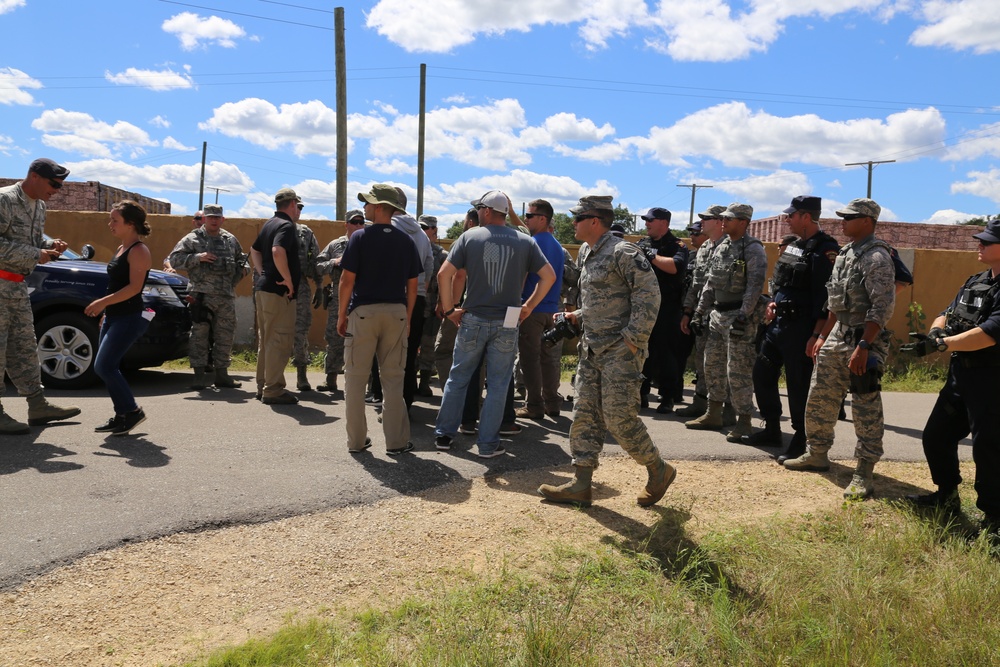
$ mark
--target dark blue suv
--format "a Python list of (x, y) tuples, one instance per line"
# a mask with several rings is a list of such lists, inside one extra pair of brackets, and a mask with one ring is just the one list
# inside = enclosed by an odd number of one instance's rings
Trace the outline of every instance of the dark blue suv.
[[(95, 250), (88, 243), (83, 250), (83, 255), (67, 250), (60, 259), (36, 266), (26, 279), (33, 313), (43, 385), (63, 389), (87, 387), (98, 382), (93, 366), (98, 346), (99, 320), (82, 314), (85, 306), (106, 294), (108, 280), (106, 263), (91, 261)], [(144, 305), (156, 312), (146, 334), (135, 343), (123, 359), (122, 367), (132, 369), (159, 365), (166, 361), (187, 356), (191, 324), (186, 302), (188, 280), (184, 277), (156, 270), (151, 270), (142, 293)]]

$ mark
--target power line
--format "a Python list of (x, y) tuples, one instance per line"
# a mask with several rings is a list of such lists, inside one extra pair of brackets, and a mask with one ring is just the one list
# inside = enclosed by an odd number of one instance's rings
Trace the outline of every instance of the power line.
[(311, 11), (333, 15), (333, 11), (298, 5), (294, 5), (289, 3), (281, 2), (274, 0), (259, 0), (260, 2), (264, 2), (270, 4), (280, 5), (289, 7)]
[(280, 23), (312, 28), (329, 31), (333, 31), (332, 27), (314, 25), (262, 16), (225, 10), (182, 2), (175, 0), (158, 0), (161, 2), (205, 10), (219, 13), (235, 15)]

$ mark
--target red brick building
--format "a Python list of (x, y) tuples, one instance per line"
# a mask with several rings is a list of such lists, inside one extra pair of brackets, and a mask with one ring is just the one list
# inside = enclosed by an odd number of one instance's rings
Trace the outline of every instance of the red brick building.
[[(110, 211), (113, 204), (124, 199), (131, 199), (142, 205), (149, 214), (170, 214), (172, 208), (170, 203), (93, 181), (65, 181), (62, 188), (49, 199), (46, 206), (50, 210), (86, 211)], [(23, 179), (0, 178), (0, 187), (13, 184)]]
[[(915, 248), (945, 250), (977, 250), (977, 242), (971, 236), (984, 228), (975, 226), (879, 221), (876, 226), (876, 235), (896, 248)], [(777, 217), (772, 217), (751, 221), (747, 232), (765, 242), (778, 243), (784, 235), (789, 233), (788, 226)], [(832, 236), (843, 246), (849, 240), (841, 233), (841, 218), (819, 220), (821, 229)]]

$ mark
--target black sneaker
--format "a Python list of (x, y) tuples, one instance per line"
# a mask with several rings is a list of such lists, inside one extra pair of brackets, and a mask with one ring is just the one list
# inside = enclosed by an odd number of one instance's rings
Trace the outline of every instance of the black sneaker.
[(121, 416), (115, 415), (104, 424), (95, 428), (94, 431), (98, 433), (110, 433), (118, 429), (122, 418)]
[(408, 442), (404, 447), (392, 449), (387, 449), (386, 452), (389, 456), (395, 457), (408, 452), (412, 451), (414, 448), (412, 442)]
[(935, 510), (942, 510), (948, 513), (955, 514), (959, 513), (961, 508), (960, 496), (957, 488), (946, 491), (940, 489), (934, 492), (926, 494), (917, 494), (907, 495), (906, 498), (912, 505), (919, 508)]
[(505, 448), (502, 446), (498, 446), (496, 449), (490, 452), (477, 452), (476, 455), (477, 457), (485, 459), (493, 458), (501, 456), (505, 454)]
[(453, 440), (452, 436), (444, 435), (440, 435), (435, 437), (435, 445), (437, 450), (447, 451), (451, 449)]
[(111, 433), (115, 436), (123, 436), (128, 434), (138, 425), (145, 421), (146, 416), (141, 407), (136, 410), (128, 413), (120, 417), (120, 420), (115, 429)]
[(382, 406), (383, 400), (381, 397), (376, 397), (370, 394), (365, 396), (365, 404), (372, 406)]
[(499, 435), (516, 435), (521, 433), (523, 429), (519, 424), (515, 423), (509, 424), (502, 424), (499, 430)]
[(475, 435), (477, 432), (477, 426), (475, 422), (461, 424), (459, 428), (459, 433), (470, 435)]

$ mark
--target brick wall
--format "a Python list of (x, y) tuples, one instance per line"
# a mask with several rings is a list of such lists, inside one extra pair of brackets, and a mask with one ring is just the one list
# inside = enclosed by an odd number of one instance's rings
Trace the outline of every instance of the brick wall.
[[(946, 250), (976, 250), (977, 244), (971, 235), (982, 231), (982, 227), (963, 225), (948, 225), (901, 222), (879, 222), (876, 226), (876, 235), (896, 248), (916, 248)], [(775, 217), (751, 221), (747, 232), (763, 241), (777, 243), (789, 232), (787, 224)], [(840, 218), (820, 220), (821, 229), (832, 236), (843, 245), (849, 240), (841, 232)]]
[[(149, 214), (170, 214), (172, 204), (136, 193), (124, 190), (93, 181), (82, 182), (78, 181), (66, 181), (61, 189), (51, 197), (47, 203), (48, 210), (86, 211), (110, 211), (112, 204), (125, 199), (132, 199), (144, 207)], [(0, 178), (0, 187), (13, 184), (22, 179)]]

